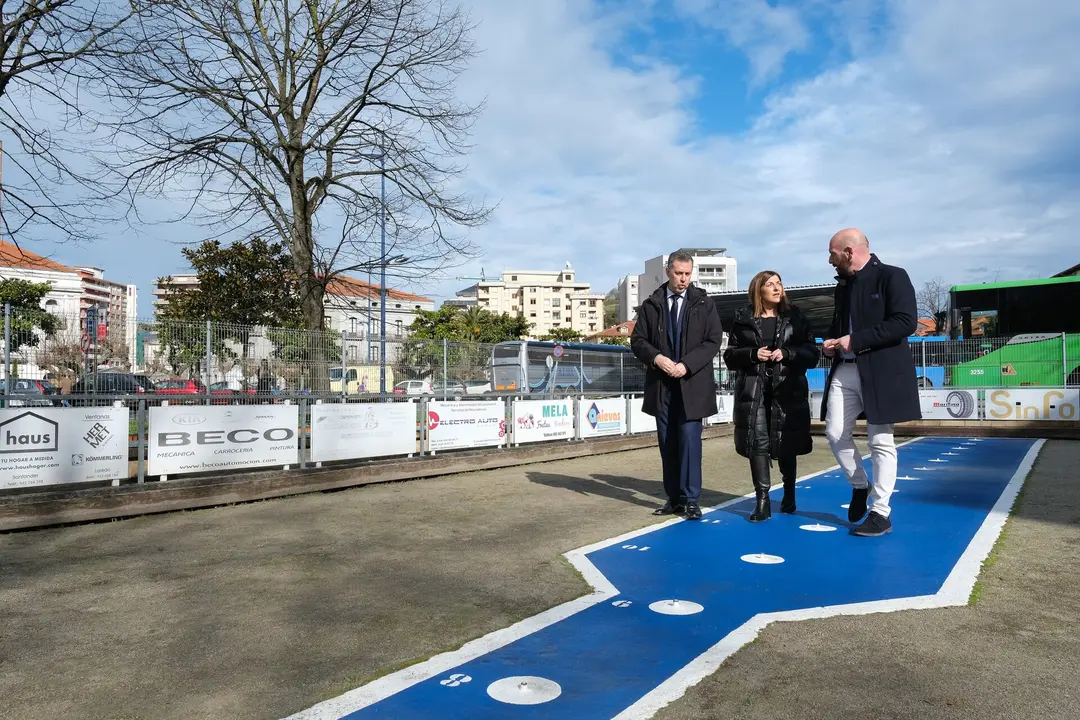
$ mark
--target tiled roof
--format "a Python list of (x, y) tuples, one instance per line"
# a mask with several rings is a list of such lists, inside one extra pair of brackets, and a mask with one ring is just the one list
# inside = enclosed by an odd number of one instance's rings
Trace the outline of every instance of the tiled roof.
[(0, 267), (44, 270), (64, 272), (79, 272), (73, 268), (65, 266), (47, 258), (27, 250), (7, 241), (0, 240)]
[(595, 334), (590, 335), (589, 339), (597, 338), (616, 337), (629, 337), (633, 331), (637, 321), (627, 321), (629, 322), (620, 323)]
[[(374, 298), (379, 296), (379, 286), (357, 279), (346, 276), (340, 276), (330, 281), (327, 287), (327, 292), (332, 295), (348, 297), (369, 297)], [(403, 301), (432, 303), (431, 299), (397, 290), (388, 287), (386, 291), (388, 299)]]

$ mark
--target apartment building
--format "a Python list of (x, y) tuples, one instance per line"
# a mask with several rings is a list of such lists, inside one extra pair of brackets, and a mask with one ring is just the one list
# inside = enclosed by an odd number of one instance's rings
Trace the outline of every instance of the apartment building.
[[(711, 295), (737, 289), (737, 260), (727, 255), (726, 248), (681, 248), (680, 251), (688, 253), (694, 258), (694, 267), (691, 279), (694, 285)], [(645, 261), (645, 272), (638, 276), (637, 305), (651, 294), (666, 281), (666, 266), (668, 255), (664, 254)], [(635, 318), (620, 315), (620, 321), (624, 322)]]
[(620, 323), (627, 323), (636, 320), (636, 308), (640, 305), (638, 288), (640, 275), (634, 274), (629, 274), (618, 281), (617, 290), (618, 303), (617, 308), (617, 318)]
[[(380, 289), (378, 285), (342, 275), (330, 282), (324, 299), (325, 311), (325, 323), (327, 330), (342, 333), (346, 346), (346, 354), (349, 362), (379, 362), (379, 345), (371, 343), (380, 339), (382, 316)], [(432, 299), (387, 287), (385, 313), (386, 319), (387, 361), (395, 361), (401, 346), (401, 341), (405, 340), (418, 310), (435, 310), (435, 303)]]
[(123, 337), (128, 350), (130, 363), (134, 364), (137, 314), (137, 286), (106, 279), (104, 269), (88, 266), (69, 267), (0, 239), (0, 278), (17, 279), (50, 284), (52, 290), (42, 299), (43, 308), (63, 319), (64, 339), (77, 342), (84, 331), (87, 309), (95, 306), (99, 316), (97, 328), (98, 337)]
[[(196, 274), (175, 274), (165, 278), (160, 278), (155, 280), (152, 291), (155, 321), (168, 301), (168, 295), (172, 292), (176, 292), (188, 288), (198, 286), (199, 282)], [(168, 280), (169, 284), (167, 287), (163, 285), (162, 280)]]
[(564, 269), (554, 271), (532, 270), (508, 270), (503, 272), (500, 280), (482, 281), (458, 293), (457, 299), (449, 303), (459, 306), (469, 306), (473, 304), (494, 313), (526, 318), (532, 325), (530, 337), (539, 338), (558, 328), (572, 329), (586, 336), (603, 329), (603, 294), (592, 293), (590, 283), (577, 281), (572, 265), (568, 262)]

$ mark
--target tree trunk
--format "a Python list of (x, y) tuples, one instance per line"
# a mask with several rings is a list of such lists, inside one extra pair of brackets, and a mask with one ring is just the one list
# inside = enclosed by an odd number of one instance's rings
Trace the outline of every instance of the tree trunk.
[[(306, 384), (312, 392), (329, 392), (329, 371), (324, 324), (324, 300), (326, 279), (318, 276), (313, 253), (314, 242), (311, 215), (302, 173), (294, 170), (291, 192), (292, 204), (292, 226), (291, 249), (306, 337), (301, 354), (310, 359), (310, 375)], [(302, 169), (302, 157), (293, 159), (292, 167)]]

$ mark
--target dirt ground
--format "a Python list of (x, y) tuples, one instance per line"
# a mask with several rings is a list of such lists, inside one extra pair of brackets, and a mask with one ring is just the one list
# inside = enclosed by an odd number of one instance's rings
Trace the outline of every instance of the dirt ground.
[[(276, 719), (583, 594), (589, 590), (561, 553), (653, 523), (650, 511), (660, 504), (659, 460), (655, 449), (99, 524), (0, 535), (0, 689), (5, 717)], [(979, 601), (971, 607), (773, 625), (657, 718), (1075, 718), (1080, 664), (1080, 498), (1075, 480), (1080, 443), (1048, 442), (980, 585)], [(705, 506), (750, 491), (746, 462), (733, 454), (730, 438), (705, 442)], [(801, 474), (834, 464), (822, 438), (800, 465)]]

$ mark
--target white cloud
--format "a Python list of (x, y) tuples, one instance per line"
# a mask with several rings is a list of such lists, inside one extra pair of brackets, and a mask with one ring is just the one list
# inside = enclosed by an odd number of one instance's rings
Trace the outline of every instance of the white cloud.
[[(848, 225), (863, 227), (883, 260), (907, 265), (916, 279), (940, 274), (953, 281), (979, 280), (968, 268), (1000, 269), (1003, 277), (1032, 277), (1073, 264), (1071, 230), (1080, 214), (1075, 119), (1080, 99), (1080, 83), (1070, 68), (1080, 67), (1080, 16), (1069, 1), (985, 2), (976, 9), (960, 0), (891, 3), (868, 43), (874, 2), (848, 2), (864, 9), (840, 35), (851, 39), (856, 58), (797, 85), (773, 90), (753, 128), (737, 136), (695, 136), (700, 123), (691, 110), (696, 91), (708, 78), (688, 77), (659, 60), (634, 70), (614, 65), (606, 51), (620, 28), (576, 2), (514, 3), (476, 0), (474, 14), (484, 22), (475, 39), (486, 51), (463, 81), (463, 90), (474, 97), (487, 96), (488, 108), (477, 128), (478, 147), (471, 160), (471, 181), (502, 202), (492, 223), (473, 236), (487, 253), (469, 275), (483, 265), (489, 276), (505, 267), (558, 267), (568, 259), (602, 291), (628, 272), (639, 272), (643, 260), (675, 246), (726, 246), (739, 261), (744, 283), (757, 267), (775, 266), (789, 282), (829, 281), (824, 249), (831, 232)], [(466, 283), (450, 283), (438, 288), (443, 296)], [(775, 36), (778, 46), (791, 44), (784, 29)], [(1071, 164), (1057, 154), (1071, 148)]]

